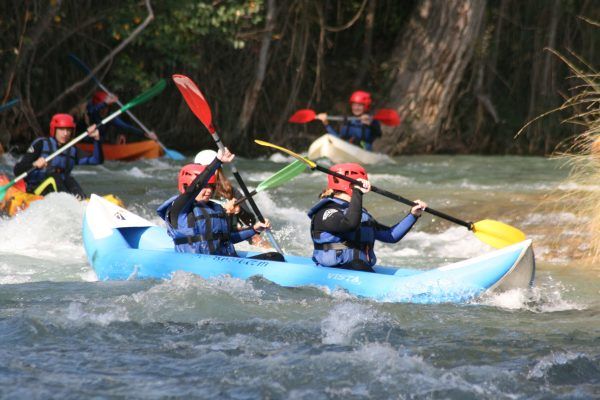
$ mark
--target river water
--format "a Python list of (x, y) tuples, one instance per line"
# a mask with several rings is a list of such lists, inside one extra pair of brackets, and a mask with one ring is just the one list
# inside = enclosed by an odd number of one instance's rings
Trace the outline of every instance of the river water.
[[(487, 296), (467, 304), (424, 305), (380, 303), (354, 297), (342, 291), (331, 292), (312, 287), (284, 288), (258, 277), (245, 281), (225, 277), (209, 281), (187, 273), (177, 273), (168, 281), (99, 282), (88, 264), (82, 244), (81, 225), (85, 205), (64, 194), (50, 195), (13, 219), (0, 219), (0, 398), (28, 399), (65, 398), (151, 398), (312, 399), (407, 398), (499, 399), (600, 398), (600, 265), (580, 260), (587, 248), (583, 222), (568, 207), (558, 208), (546, 199), (570, 188), (564, 181), (568, 172), (558, 161), (540, 158), (456, 156), (397, 157), (396, 164), (368, 168), (372, 183), (412, 199), (421, 198), (433, 207), (466, 220), (496, 219), (521, 228), (534, 242), (538, 266), (534, 289)], [(179, 164), (165, 159), (129, 163), (109, 162), (102, 166), (78, 168), (74, 174), (88, 192), (113, 193), (124, 199), (128, 209), (160, 224), (154, 209), (173, 193)], [(376, 249), (381, 263), (426, 269), (484, 253), (491, 250), (463, 228), (424, 216), (399, 245), (379, 245)], [(324, 175), (315, 172), (302, 174), (290, 184), (258, 195), (258, 203), (273, 223), (276, 237), (287, 253), (310, 255), (309, 221), (305, 214), (326, 182)], [(238, 161), (238, 168), (252, 187), (291, 161), (275, 155), (269, 159)], [(382, 223), (394, 223), (409, 209), (372, 193), (366, 196), (366, 206)], [(8, 172), (16, 160), (7, 155), (0, 159), (0, 172)], [(600, 186), (580, 189), (600, 190)]]

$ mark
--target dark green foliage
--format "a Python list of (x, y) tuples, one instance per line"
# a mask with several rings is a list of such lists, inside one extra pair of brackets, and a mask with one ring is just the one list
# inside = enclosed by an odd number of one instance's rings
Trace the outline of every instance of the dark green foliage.
[[(286, 118), (297, 108), (312, 107), (320, 111), (347, 112), (347, 97), (352, 92), (362, 58), (365, 33), (365, 10), (347, 29), (339, 29), (351, 21), (363, 4), (363, 0), (277, 0), (276, 24), (269, 53), (267, 71), (250, 125), (246, 132), (237, 132), (236, 127), (246, 91), (253, 84), (265, 23), (267, 0), (242, 1), (155, 0), (151, 2), (156, 19), (97, 75), (126, 102), (161, 78), (168, 78), (174, 73), (187, 74), (195, 80), (208, 98), (218, 127), (228, 143), (235, 143), (239, 152), (257, 152), (251, 142), (253, 138), (270, 139), (301, 148), (324, 130), (317, 122), (304, 126), (286, 124)], [(542, 50), (551, 44), (560, 51), (572, 50), (597, 67), (598, 28), (578, 17), (600, 20), (595, 2), (586, 0), (552, 1), (491, 0), (488, 4), (480, 41), (453, 104), (453, 117), (444, 134), (445, 144), (438, 151), (505, 153), (547, 153), (570, 132), (561, 126), (558, 115), (534, 124), (520, 140), (513, 140), (514, 133), (529, 120), (560, 103), (574, 82), (567, 81), (568, 71), (559, 61)], [(25, 144), (44, 130), (52, 113), (80, 109), (96, 88), (91, 81), (53, 103), (64, 90), (83, 78), (83, 73), (66, 58), (71, 51), (93, 67), (142, 23), (148, 14), (143, 1), (43, 0), (7, 0), (0, 3), (0, 88), (3, 100), (20, 96), (23, 105), (0, 115), (0, 143)], [(394, 67), (389, 58), (398, 36), (407, 25), (418, 0), (377, 0), (371, 53), (361, 89), (373, 91), (376, 107), (386, 106), (385, 97), (390, 86), (386, 78)], [(160, 97), (136, 110), (137, 115), (160, 134), (166, 145), (191, 151), (210, 144), (210, 138), (182, 103), (179, 94), (171, 85)], [(499, 119), (495, 121), (490, 110), (480, 100), (486, 97)], [(558, 18), (558, 23), (552, 31), (552, 18)], [(319, 41), (324, 29), (324, 42)]]

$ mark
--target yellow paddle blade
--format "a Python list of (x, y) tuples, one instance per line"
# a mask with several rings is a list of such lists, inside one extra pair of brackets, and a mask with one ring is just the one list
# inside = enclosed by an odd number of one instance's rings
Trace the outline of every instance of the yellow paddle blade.
[(526, 240), (526, 236), (523, 232), (516, 228), (498, 221), (486, 219), (486, 220), (479, 221), (473, 224), (473, 231), (477, 238), (495, 248), (502, 248)]
[(273, 148), (285, 153), (303, 162), (308, 165), (312, 170), (316, 167), (316, 163), (307, 158), (304, 157), (290, 150), (274, 144), (265, 141), (259, 140), (253, 140), (259, 145)]

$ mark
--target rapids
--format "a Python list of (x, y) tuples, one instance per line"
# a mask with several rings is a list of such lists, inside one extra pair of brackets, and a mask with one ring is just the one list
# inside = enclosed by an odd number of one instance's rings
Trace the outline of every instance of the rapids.
[[(52, 194), (12, 219), (0, 220), (0, 398), (176, 397), (252, 399), (257, 398), (313, 399), (318, 398), (600, 398), (600, 265), (585, 262), (586, 244), (582, 223), (568, 207), (559, 208), (547, 199), (571, 187), (559, 161), (533, 157), (419, 156), (396, 158), (396, 164), (367, 168), (372, 183), (409, 198), (425, 200), (433, 207), (466, 220), (495, 219), (516, 226), (534, 240), (538, 269), (534, 288), (487, 296), (464, 305), (424, 305), (379, 303), (354, 297), (342, 291), (281, 287), (259, 277), (244, 281), (228, 277), (208, 281), (182, 272), (167, 281), (99, 282), (88, 264), (81, 240), (81, 223), (85, 205), (66, 194)], [(89, 193), (116, 194), (135, 213), (160, 224), (154, 209), (174, 192), (179, 163), (161, 159), (128, 163), (110, 162), (98, 167), (78, 167), (73, 174)], [(490, 249), (464, 228), (425, 215), (399, 245), (378, 244), (377, 255), (382, 264), (425, 269), (481, 254)], [(287, 253), (310, 255), (309, 221), (305, 214), (326, 182), (324, 174), (306, 172), (287, 185), (258, 194), (257, 203), (273, 222), (274, 234)], [(239, 160), (238, 168), (252, 188), (292, 160), (275, 155), (269, 159)], [(408, 212), (408, 208), (371, 193), (366, 198), (366, 206), (381, 223), (393, 223)], [(9, 173), (15, 160), (8, 155), (0, 159), (0, 172)], [(600, 190), (600, 185), (582, 190)]]

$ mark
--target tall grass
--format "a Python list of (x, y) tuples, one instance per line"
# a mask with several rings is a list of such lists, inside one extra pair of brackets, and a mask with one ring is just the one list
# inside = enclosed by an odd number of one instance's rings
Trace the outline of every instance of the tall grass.
[(568, 177), (560, 186), (562, 190), (557, 190), (547, 198), (557, 210), (576, 214), (581, 235), (577, 235), (574, 242), (557, 244), (572, 246), (571, 254), (578, 257), (582, 256), (590, 262), (595, 264), (600, 261), (600, 74), (591, 66), (575, 54), (566, 57), (553, 50), (549, 50), (565, 63), (569, 67), (573, 74), (571, 78), (576, 83), (572, 90), (572, 95), (564, 101), (562, 105), (541, 115), (524, 126), (517, 134), (518, 135), (529, 125), (539, 119), (553, 112), (568, 111), (572, 115), (565, 119), (564, 123), (574, 124), (581, 129), (580, 133), (563, 141), (554, 153), (554, 157), (564, 160), (570, 168), (570, 173)]

